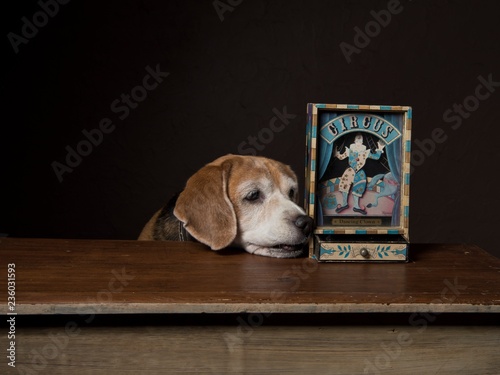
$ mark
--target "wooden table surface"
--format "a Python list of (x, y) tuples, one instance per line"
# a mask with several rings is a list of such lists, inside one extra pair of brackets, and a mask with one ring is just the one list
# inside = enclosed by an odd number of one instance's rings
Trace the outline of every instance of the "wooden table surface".
[(1, 313), (8, 313), (7, 298), (7, 269), (9, 264), (15, 264), (15, 313), (20, 314), (84, 314), (203, 313), (275, 312), (290, 313), (345, 312), (358, 313), (389, 312), (425, 312), (500, 313), (500, 260), (476, 246), (459, 244), (449, 245), (411, 244), (411, 262), (399, 264), (321, 263), (306, 258), (280, 259), (255, 256), (236, 249), (227, 249), (216, 253), (199, 244), (187, 242), (154, 242), (94, 240), (30, 239), (0, 238), (0, 278)]

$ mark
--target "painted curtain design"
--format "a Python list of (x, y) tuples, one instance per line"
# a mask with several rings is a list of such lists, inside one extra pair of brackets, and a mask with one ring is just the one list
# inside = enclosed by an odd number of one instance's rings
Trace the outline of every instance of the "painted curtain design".
[[(316, 192), (318, 197), (316, 218), (318, 226), (331, 225), (325, 221), (325, 217), (341, 217), (346, 215), (364, 217), (378, 216), (375, 212), (380, 199), (391, 205), (392, 212), (385, 212), (390, 218), (389, 225), (396, 226), (400, 225), (401, 189), (402, 142), (401, 131), (403, 127), (404, 115), (400, 113), (366, 112), (347, 113), (343, 112), (320, 112), (318, 119), (318, 141), (317, 190), (323, 190)], [(354, 198), (354, 204), (348, 203), (353, 206), (349, 212), (342, 212), (347, 201), (347, 193)], [(365, 196), (366, 189), (371, 192)], [(370, 170), (365, 173), (365, 169)], [(356, 185), (359, 189), (355, 190)]]

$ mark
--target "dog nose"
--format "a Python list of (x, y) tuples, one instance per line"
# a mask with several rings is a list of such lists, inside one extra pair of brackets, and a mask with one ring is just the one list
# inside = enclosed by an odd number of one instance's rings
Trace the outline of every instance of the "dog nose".
[(296, 227), (300, 228), (305, 236), (309, 236), (313, 228), (313, 219), (310, 217), (306, 215), (301, 215), (300, 217), (299, 215), (295, 222)]

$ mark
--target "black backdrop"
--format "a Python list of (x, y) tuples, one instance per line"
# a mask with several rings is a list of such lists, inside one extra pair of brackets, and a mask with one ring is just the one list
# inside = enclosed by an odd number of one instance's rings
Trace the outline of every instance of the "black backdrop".
[[(500, 100), (500, 49), (498, 25), (499, 3), (495, 1), (410, 0), (371, 1), (227, 0), (185, 1), (67, 1), (43, 0), (4, 3), (1, 16), (3, 63), (1, 87), (2, 120), (1, 147), (2, 172), (1, 231), (12, 236), (123, 239), (135, 239), (145, 222), (202, 165), (223, 154), (251, 151), (289, 163), (304, 181), (305, 106), (308, 102), (403, 105), (413, 106), (413, 171), (411, 179), (410, 235), (412, 242), (475, 243), (500, 257), (496, 241), (499, 205), (496, 177), (499, 166), (500, 124), (497, 113)], [(284, 126), (269, 128), (274, 116)]]

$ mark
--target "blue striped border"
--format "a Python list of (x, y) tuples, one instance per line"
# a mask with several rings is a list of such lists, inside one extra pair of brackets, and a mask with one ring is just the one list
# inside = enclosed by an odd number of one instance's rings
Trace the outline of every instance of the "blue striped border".
[(405, 184), (409, 185), (410, 179), (410, 173), (405, 173), (404, 180), (405, 178)]
[(411, 152), (411, 141), (409, 140), (408, 139), (405, 143), (406, 152)]

